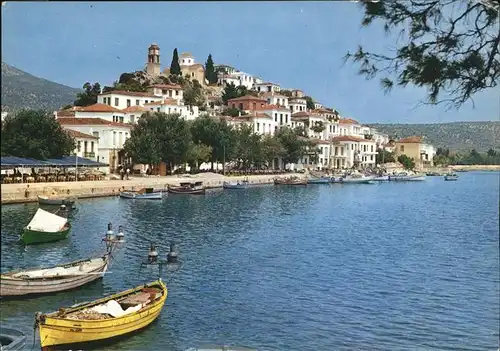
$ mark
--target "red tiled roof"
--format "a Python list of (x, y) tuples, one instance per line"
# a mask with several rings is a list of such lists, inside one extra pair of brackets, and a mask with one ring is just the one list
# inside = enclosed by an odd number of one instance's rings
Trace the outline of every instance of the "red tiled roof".
[(120, 95), (130, 96), (141, 97), (154, 97), (156, 96), (149, 93), (143, 92), (126, 91), (122, 90), (112, 90), (114, 91), (109, 91), (105, 93), (101, 93), (100, 95), (111, 95), (109, 94)]
[(397, 143), (422, 143), (422, 137), (420, 136), (412, 136), (410, 137), (404, 138), (397, 141)]
[(68, 134), (74, 138), (82, 138), (93, 139), (97, 139), (99, 138), (92, 135), (83, 133), (75, 130), (69, 129), (65, 129), (66, 132), (68, 132)]
[(288, 96), (273, 92), (265, 92), (261, 95), (267, 97), (269, 97), (274, 96), (272, 97), (284, 98), (288, 99)]
[(155, 84), (148, 87), (149, 88), (154, 87), (152, 88), (169, 89), (175, 89), (182, 90), (182, 86), (181, 86), (177, 84)]
[(331, 140), (334, 141), (342, 141), (361, 142), (369, 142), (370, 140), (349, 135), (346, 135), (342, 136), (337, 136), (332, 138)]
[(135, 105), (126, 108), (121, 111), (125, 113), (138, 112), (145, 112), (149, 111), (148, 109), (142, 106)]
[(244, 117), (250, 117), (267, 118), (272, 118), (271, 116), (265, 113), (261, 112), (254, 112), (253, 114), (249, 115), (241, 116)]
[(270, 82), (262, 82), (264, 83), (260, 83), (256, 85), (272, 85), (279, 86), (281, 85)]
[(180, 67), (186, 69), (190, 70), (192, 69), (199, 68), (203, 68), (204, 70), (204, 66), (201, 64), (184, 65), (181, 64)]
[[(292, 97), (290, 98), (289, 99), (290, 103), (292, 103), (292, 101), (299, 100), (304, 100), (304, 104), (306, 104), (305, 98), (301, 97)], [(297, 101), (296, 103), (298, 103)]]
[(82, 112), (102, 112), (113, 113), (115, 112), (122, 113), (122, 111), (109, 105), (98, 103), (92, 105), (83, 107), (77, 111)]
[(243, 101), (253, 101), (266, 102), (266, 100), (262, 99), (261, 98), (250, 95), (246, 95), (241, 97), (235, 98), (228, 100), (228, 102)]
[(62, 125), (108, 125), (126, 127), (132, 128), (132, 124), (126, 123), (111, 122), (100, 118), (84, 117), (80, 118), (64, 117), (60, 118), (56, 120)]
[(329, 145), (331, 142), (327, 140), (325, 140), (314, 138), (310, 138), (310, 140), (317, 143), (318, 144)]
[(340, 123), (343, 124), (359, 124), (359, 122), (353, 119), (349, 118), (342, 118), (344, 119), (340, 119)]
[(296, 118), (302, 118), (309, 117), (311, 114), (309, 112), (305, 111), (302, 111), (294, 113), (291, 115), (291, 117)]

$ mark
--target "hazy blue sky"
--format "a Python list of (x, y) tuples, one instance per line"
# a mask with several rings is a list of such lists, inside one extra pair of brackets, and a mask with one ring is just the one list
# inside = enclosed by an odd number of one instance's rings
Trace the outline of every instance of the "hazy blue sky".
[(229, 64), (241, 70), (279, 84), (285, 88), (299, 88), (325, 105), (337, 109), (343, 114), (367, 123), (382, 122), (418, 123), (460, 121), (498, 120), (500, 105), (497, 91), (490, 90), (475, 97), (475, 110), (470, 103), (458, 110), (446, 111), (444, 106), (414, 108), (426, 91), (414, 88), (396, 89), (387, 96), (382, 92), (378, 80), (367, 81), (356, 73), (358, 68), (350, 63), (343, 65), (342, 58), (348, 50), (355, 50), (359, 43), (371, 49), (385, 51), (394, 44), (385, 38), (380, 27), (360, 28), (361, 8), (359, 4), (347, 2), (142, 2), (8, 2), (2, 8), (2, 60), (34, 75), (74, 87), (80, 87), (87, 81), (110, 85), (121, 73), (142, 69), (145, 64), (148, 46), (154, 42), (160, 46), (162, 68), (170, 65), (173, 49), (191, 52), (199, 63), (204, 63), (211, 52), (215, 62)]

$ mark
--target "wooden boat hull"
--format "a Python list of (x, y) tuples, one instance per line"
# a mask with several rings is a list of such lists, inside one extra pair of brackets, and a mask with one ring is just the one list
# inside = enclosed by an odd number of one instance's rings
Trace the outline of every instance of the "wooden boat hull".
[(77, 199), (73, 197), (63, 198), (52, 198), (48, 197), (38, 196), (38, 203), (42, 205), (63, 205), (63, 204), (68, 206), (74, 204), (76, 200)]
[(22, 332), (18, 330), (13, 329), (0, 326), (1, 351), (13, 351), (22, 350), (25, 348), (26, 340), (26, 335)]
[[(0, 275), (0, 297), (17, 297), (29, 295), (34, 295), (52, 293), (73, 289), (89, 283), (103, 277), (108, 268), (110, 262), (109, 255), (104, 255), (102, 265), (97, 267), (89, 272), (85, 275), (61, 276), (46, 278), (31, 278), (27, 279), (19, 278), (15, 278), (11, 276), (12, 272)], [(52, 267), (49, 268), (77, 266), (87, 260), (78, 261)], [(23, 271), (36, 270), (34, 269), (27, 269)]]
[(120, 193), (119, 197), (120, 196), (121, 198), (132, 199), (144, 199), (157, 200), (161, 200), (163, 197), (163, 192), (159, 192), (147, 193), (142, 194), (135, 192), (131, 192), (125, 191)]
[(174, 194), (183, 194), (198, 195), (202, 195), (206, 193), (206, 189), (205, 188), (197, 189), (187, 189), (183, 187), (176, 187), (168, 186), (168, 192)]
[(137, 331), (147, 326), (155, 320), (159, 315), (163, 307), (167, 297), (168, 292), (166, 286), (160, 281), (152, 283), (109, 296), (87, 304), (81, 304), (77, 307), (65, 309), (65, 313), (69, 313), (89, 307), (104, 303), (110, 300), (120, 298), (148, 287), (160, 288), (163, 294), (160, 298), (154, 301), (141, 310), (119, 317), (100, 320), (80, 320), (65, 318), (62, 316), (58, 316), (58, 312), (40, 316), (38, 317), (40, 340), (42, 348), (46, 347), (77, 344), (81, 344), (115, 338)]
[(45, 232), (33, 230), (27, 229), (29, 228), (24, 228), (23, 233), (21, 237), (21, 241), (26, 245), (59, 241), (67, 238), (71, 230), (71, 225), (72, 224), (68, 223), (64, 230), (56, 232)]
[(228, 183), (224, 182), (223, 184), (223, 188), (226, 189), (246, 189), (248, 188), (248, 184), (247, 183), (233, 184)]

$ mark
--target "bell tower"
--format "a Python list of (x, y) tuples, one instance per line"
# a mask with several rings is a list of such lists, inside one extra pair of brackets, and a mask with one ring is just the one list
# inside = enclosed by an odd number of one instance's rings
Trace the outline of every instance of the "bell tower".
[(146, 70), (148, 75), (155, 77), (161, 74), (160, 64), (160, 49), (158, 45), (154, 43), (153, 42), (148, 49), (148, 55), (147, 68)]

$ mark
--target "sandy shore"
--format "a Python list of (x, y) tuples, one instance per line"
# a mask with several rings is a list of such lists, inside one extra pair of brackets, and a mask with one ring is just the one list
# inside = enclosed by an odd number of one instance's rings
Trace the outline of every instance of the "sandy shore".
[(456, 170), (480, 171), (500, 171), (500, 165), (451, 165), (453, 166), (449, 166), (449, 168)]
[[(184, 176), (168, 176), (160, 177), (156, 176), (146, 177), (132, 177), (128, 180), (112, 180), (69, 182), (35, 183), (27, 184), (3, 184), (1, 187), (1, 204), (35, 202), (38, 195), (62, 195), (75, 196), (79, 198), (87, 198), (109, 196), (116, 196), (120, 191), (127, 190), (137, 190), (147, 187), (151, 187), (158, 189), (166, 190), (168, 185), (179, 185), (180, 182), (189, 181), (202, 181), (207, 188), (218, 188), (222, 187), (224, 181), (229, 181), (234, 182), (238, 180), (243, 180), (245, 176), (235, 177), (225, 177), (221, 175), (212, 173), (203, 173), (188, 177)], [(252, 175), (247, 177), (250, 184), (268, 184), (272, 183), (275, 177), (287, 177), (294, 174), (287, 174), (285, 175)], [(302, 174), (295, 174), (298, 176), (305, 176)]]

